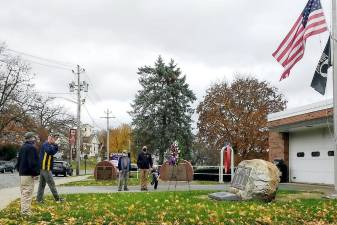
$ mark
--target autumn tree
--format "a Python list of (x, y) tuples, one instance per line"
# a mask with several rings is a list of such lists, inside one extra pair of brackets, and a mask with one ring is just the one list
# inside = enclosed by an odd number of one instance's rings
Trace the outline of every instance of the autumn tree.
[(227, 142), (231, 143), (238, 155), (244, 158), (251, 152), (260, 153), (268, 148), (267, 114), (277, 112), (285, 109), (287, 102), (282, 94), (278, 93), (278, 89), (272, 86), (267, 81), (261, 81), (252, 77), (236, 77), (232, 83), (224, 82), (218, 82), (209, 87), (203, 100), (197, 107), (197, 112), (199, 116), (197, 125), (199, 130), (198, 136), (201, 142), (206, 143), (214, 152), (209, 154), (218, 154), (218, 150)]
[(159, 156), (159, 163), (163, 163), (164, 159), (164, 155), (169, 146), (176, 140), (179, 142), (183, 157), (189, 158), (191, 147), (192, 138), (191, 127), (191, 115), (193, 112), (191, 105), (196, 98), (186, 81), (186, 76), (181, 75), (181, 71), (172, 59), (167, 66), (161, 57), (159, 56), (153, 67), (149, 66), (145, 66), (138, 69), (139, 81), (141, 88), (138, 92), (132, 105), (133, 110), (129, 113), (132, 117), (132, 123), (134, 134), (134, 139), (137, 149), (140, 149), (142, 145), (148, 145), (150, 150)]
[(131, 127), (127, 124), (123, 124), (116, 128), (114, 128), (109, 130), (109, 146), (110, 152), (122, 152), (125, 148), (125, 150), (129, 149), (129, 145), (131, 140)]

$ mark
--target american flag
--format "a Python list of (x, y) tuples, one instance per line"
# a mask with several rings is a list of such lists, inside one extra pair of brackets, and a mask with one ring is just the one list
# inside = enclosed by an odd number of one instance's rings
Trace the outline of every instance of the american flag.
[(284, 71), (281, 76), (280, 80), (288, 77), (291, 69), (299, 60), (301, 60), (304, 54), (306, 39), (311, 36), (327, 31), (327, 26), (323, 11), (321, 5), (320, 0), (309, 0), (303, 11), (285, 38), (274, 53), (272, 54), (275, 59), (284, 67)]

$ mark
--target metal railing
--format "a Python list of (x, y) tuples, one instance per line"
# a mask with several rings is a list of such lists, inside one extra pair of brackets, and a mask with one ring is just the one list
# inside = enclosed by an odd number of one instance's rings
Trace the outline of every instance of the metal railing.
[[(221, 180), (221, 176), (232, 176), (232, 174), (230, 172), (229, 174), (221, 173), (220, 170), (221, 166), (210, 166), (204, 165), (206, 166), (192, 166), (194, 171), (194, 174), (195, 175), (202, 175), (217, 176), (219, 179), (219, 183), (223, 183), (223, 177)], [(214, 169), (212, 168), (216, 168), (218, 172), (217, 173), (205, 172), (195, 172), (196, 171), (199, 169)], [(131, 174), (136, 174), (136, 177), (138, 180), (139, 176), (139, 169), (135, 170), (137, 171), (130, 171)], [(237, 167), (233, 167), (235, 171), (236, 168)], [(156, 165), (159, 167), (162, 165)], [(224, 171), (224, 168), (223, 169)]]

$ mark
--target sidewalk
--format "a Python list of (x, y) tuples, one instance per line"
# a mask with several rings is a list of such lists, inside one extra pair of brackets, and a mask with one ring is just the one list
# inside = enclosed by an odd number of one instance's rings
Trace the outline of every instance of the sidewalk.
[[(20, 197), (20, 187), (13, 187), (11, 188), (5, 188), (0, 190), (0, 210), (4, 209), (9, 204), (13, 201)], [(60, 179), (55, 180), (55, 184), (58, 185), (70, 182), (83, 180), (87, 178), (90, 175), (83, 175), (85, 176), (71, 177), (67, 177)], [(36, 180), (35, 183), (33, 196), (36, 196), (36, 194), (38, 186), (38, 180)], [(48, 185), (46, 185), (45, 193), (47, 194), (51, 193), (50, 192)], [(56, 188), (59, 189), (59, 187)]]
[[(153, 186), (148, 185), (148, 191), (151, 192), (184, 191), (195, 190), (202, 190), (221, 191), (228, 190), (229, 186), (228, 184), (203, 185), (189, 185), (186, 183), (177, 184), (177, 185), (178, 186), (165, 184), (159, 185), (157, 190), (154, 190)], [(58, 190), (60, 194), (70, 194), (91, 193), (111, 193), (118, 192), (118, 188), (115, 184), (114, 186), (60, 186), (59, 185)], [(127, 192), (142, 192), (140, 191), (140, 187), (139, 185), (137, 186), (129, 186), (129, 191)]]

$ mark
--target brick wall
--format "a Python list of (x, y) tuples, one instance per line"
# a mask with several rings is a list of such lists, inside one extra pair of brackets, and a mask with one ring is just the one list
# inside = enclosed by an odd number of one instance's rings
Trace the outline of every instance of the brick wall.
[(289, 166), (289, 133), (282, 133), (271, 131), (269, 133), (269, 161), (273, 161), (275, 159), (283, 159), (288, 166)]

